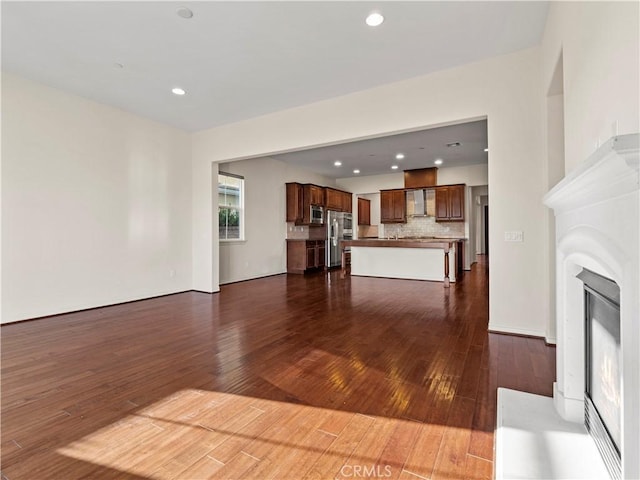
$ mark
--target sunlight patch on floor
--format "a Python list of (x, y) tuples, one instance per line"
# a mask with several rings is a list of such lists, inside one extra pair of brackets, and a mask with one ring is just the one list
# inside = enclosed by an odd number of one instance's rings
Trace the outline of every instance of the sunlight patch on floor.
[[(437, 435), (437, 427), (412, 421), (373, 416), (216, 392), (189, 389), (177, 392), (118, 421), (57, 450), (60, 454), (79, 460), (152, 479), (187, 478), (299, 478), (303, 474), (310, 478), (347, 478), (353, 475), (355, 468), (362, 472), (381, 473), (393, 472), (393, 478), (411, 473), (426, 477), (431, 475), (421, 463), (421, 455), (414, 443), (420, 435)], [(400, 443), (405, 442), (405, 451), (401, 461), (384, 454), (384, 447), (394, 438)]]

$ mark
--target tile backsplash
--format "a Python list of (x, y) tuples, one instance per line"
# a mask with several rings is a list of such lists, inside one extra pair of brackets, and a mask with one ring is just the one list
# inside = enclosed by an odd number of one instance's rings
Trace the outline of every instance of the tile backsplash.
[(449, 237), (465, 237), (465, 226), (464, 222), (436, 222), (434, 217), (429, 216), (425, 217), (407, 217), (407, 223), (391, 224), (384, 224), (384, 237), (418, 237), (428, 236)]
[(315, 240), (321, 240), (326, 238), (326, 226), (316, 226), (312, 227), (306, 226), (297, 226), (292, 222), (287, 222), (287, 234), (286, 238), (290, 239)]
[(413, 216), (414, 210), (413, 192), (407, 192), (407, 201), (406, 205), (407, 223), (391, 224), (384, 224), (383, 237), (420, 237), (430, 236), (445, 237), (465, 237), (465, 222), (435, 222), (435, 191), (431, 189), (426, 189), (425, 194), (424, 203), (427, 216)]
[(384, 236), (413, 237), (432, 236), (445, 237), (465, 237), (465, 227), (463, 222), (436, 222), (434, 217), (408, 217), (406, 224), (384, 224)]
[(379, 230), (378, 225), (358, 225), (358, 238), (377, 238), (379, 234)]

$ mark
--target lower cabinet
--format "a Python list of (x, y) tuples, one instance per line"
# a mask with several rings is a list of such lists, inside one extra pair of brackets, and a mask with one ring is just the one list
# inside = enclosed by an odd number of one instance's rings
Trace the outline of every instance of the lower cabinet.
[(323, 269), (325, 266), (325, 240), (289, 240), (287, 242), (287, 273), (301, 274), (312, 270)]

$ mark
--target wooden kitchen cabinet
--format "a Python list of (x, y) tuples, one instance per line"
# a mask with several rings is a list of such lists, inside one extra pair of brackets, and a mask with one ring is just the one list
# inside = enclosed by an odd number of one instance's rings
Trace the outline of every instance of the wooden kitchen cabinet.
[(323, 269), (325, 266), (325, 240), (293, 240), (289, 239), (287, 242), (287, 273), (302, 274), (308, 271)]
[(345, 212), (352, 213), (353, 208), (352, 207), (352, 194), (348, 192), (341, 192), (342, 194), (342, 211)]
[(302, 224), (304, 215), (304, 205), (303, 188), (301, 184), (297, 183), (286, 183), (286, 222), (294, 222), (297, 224)]
[(346, 212), (352, 213), (352, 193), (346, 192), (328, 187), (325, 188), (326, 209), (330, 210)]
[(395, 189), (393, 190), (381, 190), (381, 223), (402, 223), (406, 222), (406, 195), (404, 189)]
[(311, 214), (311, 205), (324, 206), (325, 196), (324, 187), (320, 187), (312, 184), (302, 184), (293, 182), (286, 184), (286, 222), (293, 222), (297, 225), (323, 226), (320, 224), (312, 224), (310, 216)]
[(371, 204), (370, 200), (362, 198), (358, 198), (358, 225), (371, 225)]
[(404, 183), (405, 189), (419, 189), (436, 186), (437, 184), (437, 167), (430, 167), (432, 168), (427, 168), (408, 170), (404, 170)]
[(325, 206), (325, 189), (326, 188), (311, 184), (304, 184), (304, 190), (305, 196), (308, 196), (310, 205)]
[(436, 220), (437, 221), (464, 221), (464, 209), (465, 187), (464, 183), (459, 185), (435, 186)]
[(326, 202), (326, 209), (330, 210), (339, 211), (343, 211), (343, 192), (332, 188), (325, 188)]

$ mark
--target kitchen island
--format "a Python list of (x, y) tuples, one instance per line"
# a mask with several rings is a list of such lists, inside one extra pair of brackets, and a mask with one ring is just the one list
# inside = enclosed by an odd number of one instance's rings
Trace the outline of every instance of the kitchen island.
[(462, 243), (464, 239), (458, 238), (400, 238), (398, 239), (373, 239), (345, 240), (341, 242), (343, 254), (343, 270), (346, 264), (345, 259), (345, 248), (349, 247), (351, 254), (351, 275), (421, 280), (442, 281), (445, 287), (449, 287), (450, 282), (456, 282), (456, 275), (462, 262)]

